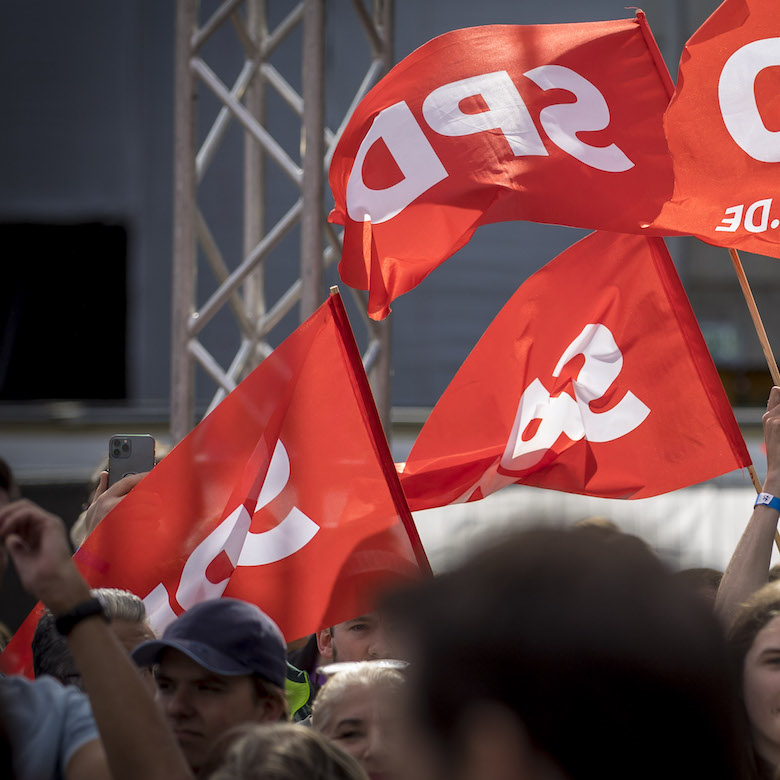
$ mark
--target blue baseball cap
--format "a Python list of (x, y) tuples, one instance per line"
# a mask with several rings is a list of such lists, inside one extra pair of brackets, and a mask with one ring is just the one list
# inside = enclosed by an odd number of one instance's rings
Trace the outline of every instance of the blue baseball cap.
[(286, 675), (286, 644), (278, 625), (255, 605), (234, 598), (221, 598), (201, 602), (181, 615), (166, 628), (161, 639), (143, 642), (131, 652), (132, 658), (142, 668), (158, 663), (163, 652), (169, 648), (177, 649), (211, 672), (227, 676), (242, 675), (256, 675), (284, 690)]

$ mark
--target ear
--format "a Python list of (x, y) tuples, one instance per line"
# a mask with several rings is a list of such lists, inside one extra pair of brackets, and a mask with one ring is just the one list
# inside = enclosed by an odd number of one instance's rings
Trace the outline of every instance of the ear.
[(535, 780), (564, 780), (565, 776), (553, 762), (532, 745), (522, 721), (512, 711), (496, 703), (486, 702), (472, 708), (463, 719), (461, 733), (461, 771), (458, 777), (464, 780), (481, 780), (488, 777), (492, 780), (517, 780), (531, 777)]
[(255, 720), (260, 723), (275, 723), (280, 721), (289, 719), (289, 712), (284, 700), (284, 693), (280, 691), (278, 696), (274, 695), (264, 696), (257, 701), (256, 706), (256, 716)]
[(333, 638), (330, 627), (320, 631), (317, 635), (317, 643), (319, 652), (321, 656), (329, 661), (333, 661)]

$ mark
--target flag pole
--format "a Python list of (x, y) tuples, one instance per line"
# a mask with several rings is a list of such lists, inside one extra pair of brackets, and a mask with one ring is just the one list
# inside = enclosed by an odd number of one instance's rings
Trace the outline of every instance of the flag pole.
[(736, 273), (760, 342), (774, 385), (780, 387), (780, 371), (774, 356), (754, 298), (737, 250), (729, 248), (729, 253), (732, 259)]
[(429, 576), (433, 576), (433, 572), (399, 479), (390, 450), (388, 441), (378, 413), (349, 320), (337, 284), (330, 287), (330, 299), (335, 300), (332, 310), (349, 361), (352, 367), (357, 391), (360, 395), (366, 415), (366, 421), (372, 433), (375, 447), (400, 519), (406, 531), (413, 552), (421, 572)]
[[(751, 289), (737, 250), (728, 249), (745, 299), (759, 339), (774, 385), (780, 387), (780, 372), (770, 344)], [(760, 494), (762, 486), (754, 467), (750, 465), (748, 470), (756, 492)], [(774, 535), (776, 547), (780, 551), (780, 534), (776, 528)]]

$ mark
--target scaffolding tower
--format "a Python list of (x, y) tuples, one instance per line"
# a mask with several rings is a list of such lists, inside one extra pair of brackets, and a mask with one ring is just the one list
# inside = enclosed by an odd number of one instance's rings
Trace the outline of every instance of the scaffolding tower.
[[(197, 0), (177, 0), (175, 61), (173, 285), (171, 375), (171, 439), (175, 445), (195, 425), (195, 378), (198, 365), (216, 387), (208, 412), (274, 349), (268, 341), (269, 332), (298, 304), (301, 322), (324, 300), (324, 269), (341, 257), (341, 234), (326, 222), (324, 178), (335, 146), (356, 105), (392, 64), (392, 0), (351, 0), (351, 7), (369, 44), (370, 59), (359, 87), (335, 132), (325, 125), (326, 0), (292, 1), (285, 16), (270, 27), (267, 0), (222, 0), (206, 15)], [(243, 190), (243, 256), (227, 258), (220, 247), (222, 238), (213, 231), (198, 203), (209, 183), (203, 179), (233, 122), (243, 130), (243, 164), (236, 190)], [(388, 322), (375, 323), (366, 316), (366, 294), (354, 291), (367, 333), (367, 345), (363, 360), (386, 431), (389, 425), (390, 330)], [(268, 299), (265, 281), (265, 260), (287, 235), (300, 233), (300, 254), (284, 261), (299, 264), (296, 280), (274, 300)], [(202, 335), (218, 313), (229, 311), (239, 329), (240, 343), (226, 368), (204, 344)], [(243, 63), (229, 86), (211, 67), (204, 52), (208, 40), (230, 28)], [(287, 152), (269, 129), (272, 108), (267, 96), (273, 91), (300, 120), (300, 153), (297, 160)], [(265, 225), (269, 165), (277, 166), (298, 189), (297, 199), (277, 221)], [(300, 41), (300, 93), (270, 60), (277, 48), (293, 36)], [(197, 124), (198, 98), (205, 89), (218, 100), (219, 110), (199, 144)], [(204, 302), (196, 301), (199, 266), (206, 266), (214, 276), (216, 286)]]

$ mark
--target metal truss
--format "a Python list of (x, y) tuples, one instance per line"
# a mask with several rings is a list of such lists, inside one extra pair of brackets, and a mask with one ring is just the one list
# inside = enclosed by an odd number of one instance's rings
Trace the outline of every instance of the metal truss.
[[(392, 64), (392, 0), (370, 0), (370, 9), (360, 0), (351, 4), (369, 43), (371, 55), (359, 87), (337, 130), (325, 127), (325, 28), (326, 0), (291, 1), (288, 14), (270, 30), (266, 0), (225, 0), (204, 20), (197, 0), (177, 0), (175, 70), (173, 291), (171, 381), (171, 437), (175, 444), (194, 426), (196, 365), (217, 385), (209, 411), (274, 349), (268, 341), (269, 332), (298, 304), (301, 322), (324, 300), (324, 270), (341, 256), (341, 234), (326, 222), (324, 190), (325, 175), (335, 146), (356, 105)], [(224, 238), (214, 233), (199, 203), (208, 182), (203, 179), (229, 129), (236, 122), (243, 131), (243, 171), (235, 187), (243, 189), (243, 256), (228, 258), (219, 247)], [(389, 422), (390, 335), (388, 322), (376, 323), (367, 318), (365, 293), (355, 292), (368, 336), (364, 362), (386, 430)], [(299, 264), (298, 278), (272, 302), (266, 298), (265, 260), (290, 233), (300, 233), (300, 255), (284, 261)], [(230, 311), (240, 331), (240, 344), (227, 368), (203, 344), (203, 334), (219, 312)], [(301, 138), (299, 159), (293, 159), (268, 129), (271, 120), (268, 97), (272, 90), (300, 120)], [(266, 165), (276, 165), (297, 188), (299, 194), (279, 220), (265, 225)], [(230, 85), (224, 82), (206, 60), (207, 42), (230, 27), (243, 62)], [(301, 30), (302, 95), (270, 61), (272, 53)], [(196, 115), (199, 95), (205, 89), (218, 100), (219, 109), (200, 146), (197, 142)], [(216, 287), (203, 303), (196, 301), (199, 264), (211, 269)]]

